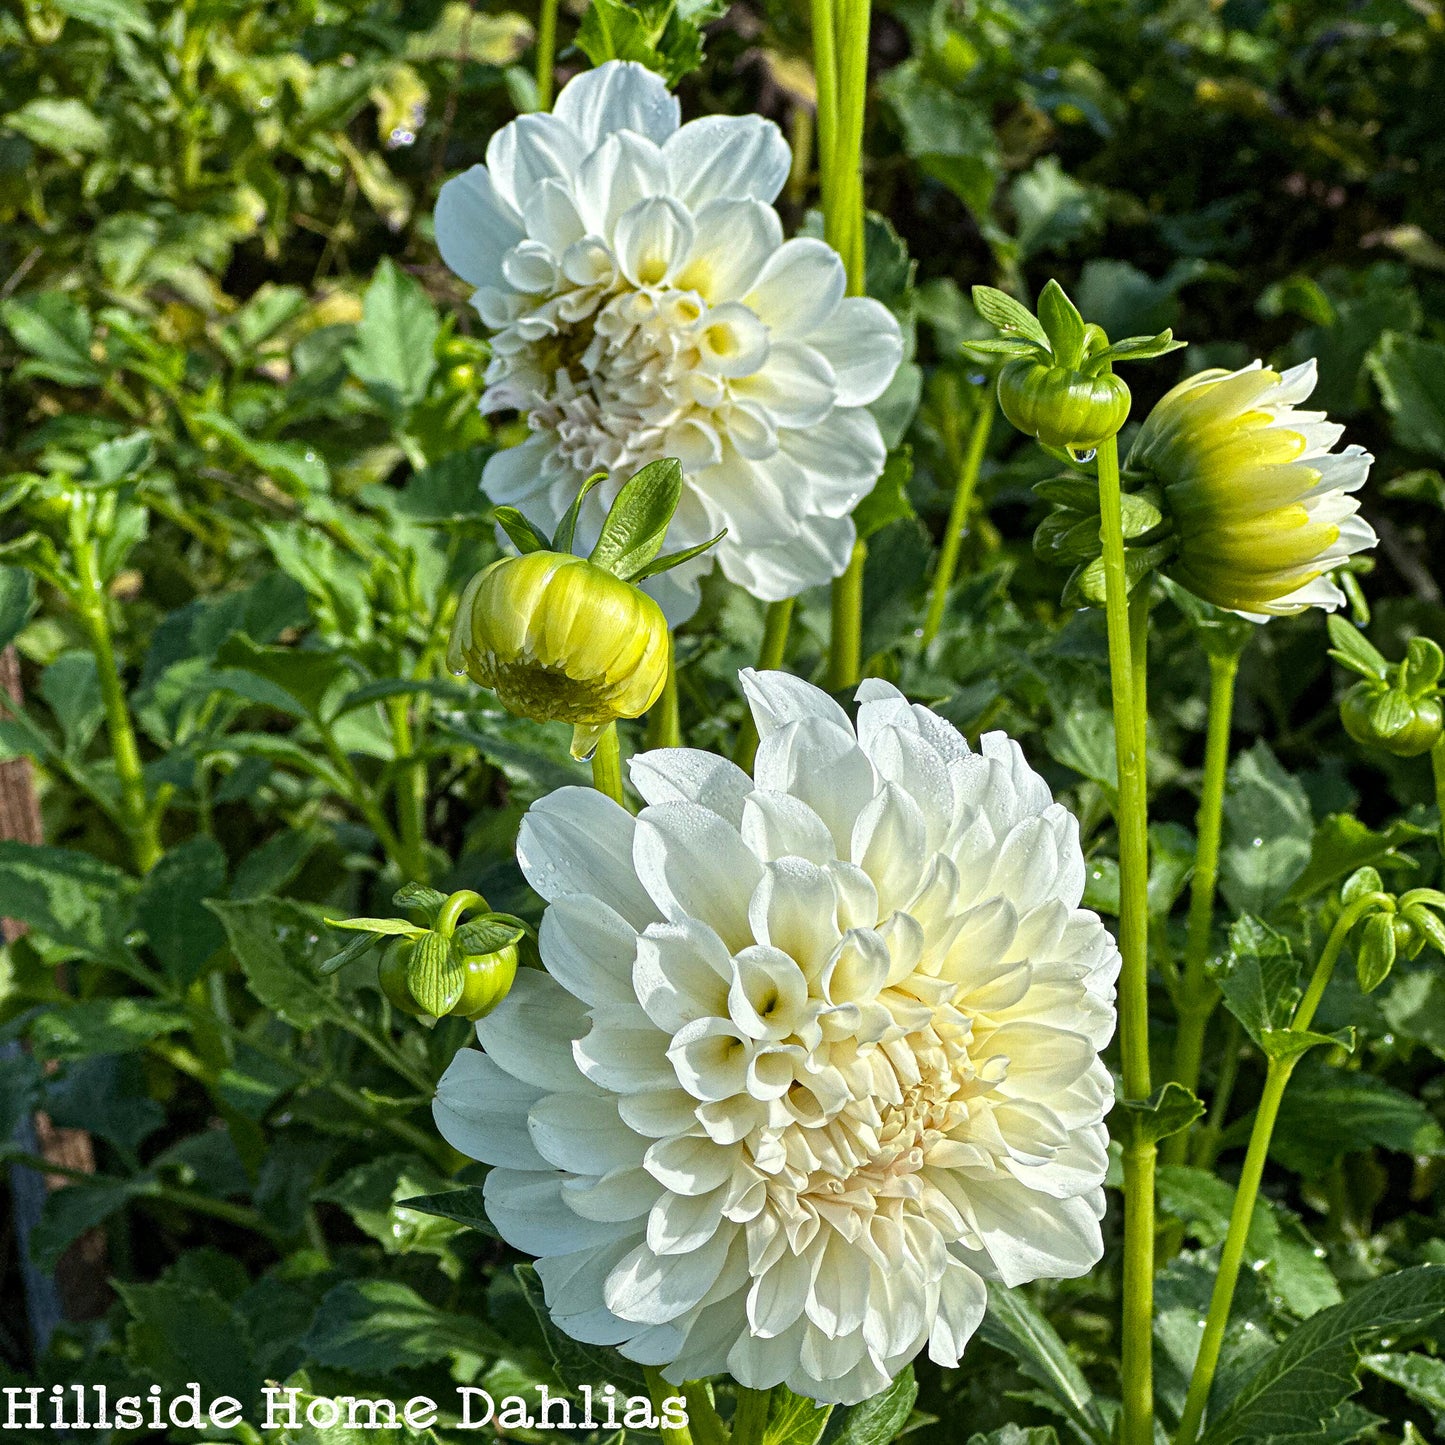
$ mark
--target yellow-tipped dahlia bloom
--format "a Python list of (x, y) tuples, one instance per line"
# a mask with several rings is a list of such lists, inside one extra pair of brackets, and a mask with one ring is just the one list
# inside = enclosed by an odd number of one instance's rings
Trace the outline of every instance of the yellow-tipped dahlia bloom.
[(566, 721), (578, 730), (572, 749), (577, 756), (588, 756), (602, 729), (618, 719), (639, 717), (658, 699), (666, 681), (671, 645), (668, 625), (658, 604), (637, 588), (584, 558), (546, 550), (495, 561), (470, 581), (460, 600), (448, 651), (448, 669), (495, 691), (507, 710), (538, 721)]
[(1331, 611), (1346, 600), (1328, 574), (1351, 556), (1376, 544), (1376, 534), (1358, 513), (1356, 493), (1365, 482), (1373, 457), (1357, 444), (1333, 451), (1344, 429), (1321, 412), (1296, 410), (1316, 386), (1314, 359), (1281, 373), (1256, 363), (1235, 372), (1209, 369), (1187, 379), (1164, 396), (1146, 419), (1129, 455), (1128, 468), (1152, 474), (1162, 485), (1166, 511), (1174, 527), (1178, 551), (1165, 570), (1184, 587), (1210, 603), (1255, 619), (1298, 613), (1314, 605)]

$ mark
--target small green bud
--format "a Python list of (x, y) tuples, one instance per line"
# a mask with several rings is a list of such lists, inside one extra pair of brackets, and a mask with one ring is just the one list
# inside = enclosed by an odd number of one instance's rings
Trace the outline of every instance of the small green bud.
[(1118, 432), (1128, 417), (1132, 400), (1125, 381), (1109, 372), (1092, 375), (1030, 357), (1012, 361), (999, 373), (998, 396), (1002, 412), (1017, 429), (1047, 446), (1079, 452), (1091, 450)]
[(1367, 919), (1361, 932), (1356, 954), (1357, 979), (1362, 992), (1369, 993), (1385, 981), (1395, 961), (1399, 942), (1396, 930), (1396, 917), (1381, 910)]
[(1400, 685), (1364, 680), (1350, 688), (1340, 705), (1341, 720), (1347, 734), (1361, 746), (1377, 748), (1398, 757), (1414, 757), (1429, 752), (1440, 739), (1445, 728), (1445, 715), (1438, 695), (1413, 696)]

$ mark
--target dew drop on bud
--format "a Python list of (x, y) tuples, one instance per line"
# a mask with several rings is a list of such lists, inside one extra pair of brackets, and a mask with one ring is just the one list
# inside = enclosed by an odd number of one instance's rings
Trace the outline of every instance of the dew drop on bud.
[(1092, 462), (1097, 454), (1097, 448), (1080, 449), (1069, 445), (1066, 450), (1071, 459), (1076, 463), (1082, 465)]

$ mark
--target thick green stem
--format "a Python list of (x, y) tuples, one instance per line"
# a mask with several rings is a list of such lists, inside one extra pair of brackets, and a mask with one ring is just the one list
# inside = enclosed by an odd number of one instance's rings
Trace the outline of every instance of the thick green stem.
[(559, 0), (541, 0), (535, 59), (535, 74), (539, 110), (546, 111), (551, 108), (553, 94), (557, 23)]
[(427, 776), (424, 762), (417, 756), (408, 696), (388, 698), (387, 707), (392, 727), (398, 773), (394, 794), (398, 825), (401, 868), (409, 879), (424, 883), (429, 882), (429, 865), (425, 848), (425, 830), (427, 795)]
[(142, 762), (117, 663), (96, 545), (88, 530), (80, 501), (71, 507), (70, 532), (78, 585), (72, 597), (96, 664), (110, 745), (120, 791), (122, 816), (136, 871), (147, 874), (163, 852), (159, 837), (159, 811), (148, 798)]
[[(979, 398), (966, 449), (959, 464), (956, 487), (948, 521), (931, 587), (930, 599), (922, 634), (922, 643), (926, 648), (937, 635), (945, 613), (963, 542), (967, 534), (982, 461), (986, 451), (995, 413), (992, 389), (986, 389), (985, 394)], [(956, 434), (957, 422), (950, 417), (947, 428)]]
[[(1119, 986), (1120, 1035), (1124, 1091), (1127, 1098), (1144, 1101), (1151, 1089), (1148, 1029), (1147, 952), (1147, 799), (1139, 707), (1135, 700), (1136, 672), (1143, 681), (1144, 656), (1135, 657), (1135, 642), (1147, 634), (1136, 613), (1132, 623), (1124, 548), (1117, 442), (1112, 436), (1098, 449), (1098, 472), (1108, 640), (1118, 776), (1118, 826), (1120, 861), (1120, 947), (1122, 962)], [(1121, 1445), (1153, 1445), (1152, 1345), (1155, 1145), (1137, 1145), (1124, 1153), (1125, 1230), (1123, 1294), (1123, 1412)]]
[(593, 786), (622, 806), (626, 806), (624, 793), (619, 740), (615, 723), (608, 725), (602, 734), (592, 758)]
[(667, 676), (663, 691), (648, 714), (646, 736), (647, 746), (651, 748), (678, 747), (682, 745), (675, 651), (669, 656)]
[(737, 1407), (732, 1421), (731, 1445), (761, 1445), (769, 1413), (772, 1390), (754, 1389), (739, 1386)]
[[(755, 669), (760, 672), (775, 670), (781, 667), (784, 659), (795, 599), (789, 598), (768, 605), (765, 615), (763, 639), (760, 648)], [(746, 771), (751, 771), (756, 754), (759, 738), (755, 721), (750, 711), (745, 711), (733, 752), (733, 761)]]
[[(819, 154), (825, 237), (843, 259), (849, 296), (862, 296), (866, 291), (862, 158), (862, 138), (867, 86), (867, 66), (871, 8), (869, 0), (813, 0), (815, 74), (818, 78)], [(834, 581), (828, 686), (837, 692), (852, 687), (861, 676), (862, 575), (867, 548), (859, 539), (844, 573)]]
[(854, 544), (852, 555), (844, 573), (833, 582), (831, 604), (831, 635), (827, 679), (827, 687), (836, 693), (855, 686), (861, 677), (861, 651), (863, 576), (868, 544), (859, 539)]
[[(1269, 1058), (1266, 1078), (1250, 1137), (1214, 1287), (1176, 1439), (1176, 1445), (1191, 1445), (1197, 1439), (1216, 1371), (1275, 1123), (1289, 1079), (1302, 1051)], [(1387, 901), (1384, 895), (1372, 892), (1357, 899), (1344, 909), (1331, 931), (1308, 986), (1288, 1027), (1290, 1032), (1307, 1032), (1348, 936), (1363, 916)]]
[[(1193, 1092), (1198, 1092), (1207, 1026), (1220, 994), (1205, 972), (1209, 957), (1220, 848), (1238, 655), (1232, 652), (1210, 655), (1211, 679), (1206, 746), (1201, 798), (1196, 820), (1197, 846), (1191, 889), (1183, 972), (1177, 998), (1179, 1017), (1171, 1076)], [(1181, 1164), (1187, 1158), (1190, 1132), (1187, 1128), (1165, 1140), (1163, 1152), (1165, 1164)]]
[[(676, 1398), (688, 1398), (663, 1379), (659, 1368), (645, 1365), (643, 1372), (651, 1402), (660, 1420), (666, 1418), (665, 1401)], [(658, 1432), (663, 1445), (694, 1445), (694, 1437), (688, 1423), (680, 1426), (660, 1425)]]

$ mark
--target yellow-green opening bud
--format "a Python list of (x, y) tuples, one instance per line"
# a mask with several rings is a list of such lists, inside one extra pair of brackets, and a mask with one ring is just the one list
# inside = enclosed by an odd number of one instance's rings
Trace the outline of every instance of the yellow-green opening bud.
[(448, 669), (495, 691), (507, 710), (538, 722), (561, 721), (574, 725), (573, 756), (588, 757), (603, 729), (620, 718), (636, 718), (648, 710), (661, 694), (667, 678), (671, 644), (669, 628), (661, 609), (651, 597), (592, 562), (573, 555), (541, 550), (495, 562), (470, 581), (460, 600), (448, 651)]

